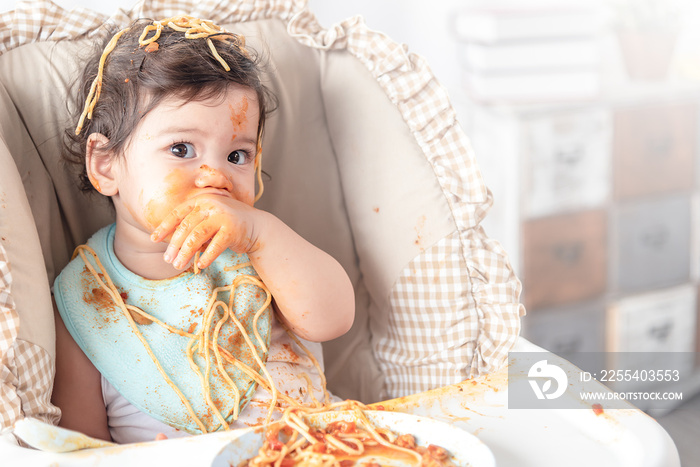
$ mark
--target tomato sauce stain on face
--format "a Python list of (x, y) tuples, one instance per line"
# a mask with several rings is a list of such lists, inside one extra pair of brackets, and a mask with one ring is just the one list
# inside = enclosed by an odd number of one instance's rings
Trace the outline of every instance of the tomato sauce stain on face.
[(229, 103), (230, 115), (230, 119), (232, 123), (233, 130), (232, 141), (237, 137), (237, 133), (245, 129), (246, 125), (248, 121), (247, 116), (248, 107), (249, 107), (247, 96), (243, 96), (241, 100), (240, 106), (236, 109)]
[(202, 173), (203, 171), (203, 175), (207, 175), (211, 176), (216, 175), (217, 171), (206, 164), (202, 164), (199, 169)]
[(151, 229), (155, 229), (170, 212), (181, 202), (185, 199), (188, 189), (186, 172), (181, 169), (174, 169), (164, 178), (164, 187), (161, 193), (156, 194), (144, 207), (144, 216), (147, 223)]

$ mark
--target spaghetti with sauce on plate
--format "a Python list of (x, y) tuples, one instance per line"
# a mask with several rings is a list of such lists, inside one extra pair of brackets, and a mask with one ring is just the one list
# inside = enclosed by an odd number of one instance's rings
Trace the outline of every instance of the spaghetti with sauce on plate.
[(349, 400), (314, 409), (291, 407), (285, 410), (281, 421), (265, 428), (263, 443), (256, 456), (241, 463), (238, 467), (253, 467), (268, 466), (281, 467), (304, 466), (331, 466), (348, 467), (356, 465), (371, 467), (386, 465), (411, 465), (430, 467), (454, 467), (447, 450), (437, 445), (419, 446), (416, 442), (416, 438), (410, 434), (397, 434), (391, 430), (377, 426), (369, 420), (365, 412), (368, 407), (356, 401)]

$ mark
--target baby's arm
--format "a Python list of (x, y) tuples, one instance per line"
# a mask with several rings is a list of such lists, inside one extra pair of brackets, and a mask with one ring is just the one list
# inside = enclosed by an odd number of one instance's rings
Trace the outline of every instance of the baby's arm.
[(107, 414), (102, 395), (101, 382), (101, 375), (73, 339), (66, 328), (54, 304), (54, 312), (56, 327), (56, 372), (52, 397), (52, 403), (60, 409), (62, 414), (59, 426), (81, 432), (92, 437), (111, 441), (111, 437), (108, 427)]
[(348, 331), (353, 322), (355, 309), (354, 294), (351, 282), (342, 266), (332, 257), (305, 240), (280, 220), (271, 214), (261, 211), (263, 219), (261, 225), (259, 248), (248, 253), (254, 267), (270, 290), (281, 313), (287, 323), (296, 334), (303, 338), (314, 341), (326, 341), (339, 336)]
[(254, 267), (271, 292), (284, 319), (296, 334), (303, 338), (314, 341), (326, 341), (344, 334), (351, 327), (354, 317), (354, 294), (351, 282), (341, 265), (331, 256), (309, 243), (276, 217), (269, 213), (252, 207), (238, 201), (213, 195), (202, 195), (182, 204), (166, 217), (152, 235), (152, 240), (161, 241), (173, 234), (165, 256), (176, 268), (183, 268), (203, 245), (208, 245), (199, 260), (199, 268), (205, 268), (222, 252), (227, 248), (239, 253), (247, 253)]

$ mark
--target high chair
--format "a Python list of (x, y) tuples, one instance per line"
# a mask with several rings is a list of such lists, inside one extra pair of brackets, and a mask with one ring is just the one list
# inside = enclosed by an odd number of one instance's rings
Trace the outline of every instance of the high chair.
[[(267, 122), (263, 147), (263, 170), (269, 175), (259, 207), (273, 213), (304, 237), (333, 256), (344, 266), (355, 286), (357, 309), (355, 322), (349, 334), (323, 345), (328, 388), (338, 396), (370, 403), (445, 388), (446, 394), (471, 377), (475, 382), (503, 372), (508, 353), (517, 342), (523, 308), (519, 303), (520, 285), (501, 246), (479, 227), (493, 200), (480, 175), (473, 153), (443, 87), (436, 80), (425, 61), (355, 17), (326, 29), (320, 25), (303, 0), (179, 1), (142, 0), (132, 11), (119, 11), (108, 20), (122, 27), (137, 17), (163, 18), (185, 13), (209, 19), (245, 37), (248, 45), (268, 58), (266, 80), (280, 103)], [(60, 415), (50, 403), (55, 349), (50, 284), (69, 260), (74, 248), (114, 218), (107, 200), (82, 194), (59, 156), (63, 132), (76, 124), (68, 120), (67, 97), (76, 77), (77, 58), (84, 55), (108, 18), (88, 10), (65, 11), (46, 0), (18, 5), (14, 12), (0, 14), (0, 324), (0, 426), (5, 429), (0, 446), (0, 457), (42, 462), (50, 458), (17, 444), (10, 429), (19, 419), (30, 418), (56, 425)]]

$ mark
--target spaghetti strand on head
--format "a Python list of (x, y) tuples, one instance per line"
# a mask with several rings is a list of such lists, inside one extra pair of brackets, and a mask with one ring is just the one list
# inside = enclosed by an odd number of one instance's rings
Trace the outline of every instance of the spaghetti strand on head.
[[(190, 40), (205, 39), (214, 57), (226, 71), (230, 71), (230, 66), (221, 56), (216, 49), (210, 37), (214, 36), (219, 40), (229, 40), (245, 57), (250, 58), (250, 54), (245, 49), (245, 39), (238, 35), (229, 32), (210, 21), (183, 15), (154, 22), (145, 26), (138, 40), (139, 45), (143, 47), (156, 43), (161, 36), (163, 28), (167, 27), (175, 31), (184, 33), (184, 37)], [(86, 118), (91, 120), (93, 111), (99, 99), (106, 59), (116, 46), (118, 41), (131, 28), (124, 28), (114, 35), (102, 53), (99, 63), (97, 75), (94, 80), (75, 131), (76, 136), (81, 133)], [(151, 37), (147, 37), (151, 31), (155, 31)]]
[(91, 120), (92, 116), (92, 113), (99, 99), (101, 93), (102, 81), (106, 59), (109, 54), (116, 46), (117, 42), (122, 35), (129, 31), (129, 28), (125, 28), (114, 35), (110, 42), (109, 42), (102, 55), (99, 62), (97, 75), (94, 80), (91, 86), (90, 91), (86, 100), (83, 112), (80, 117), (78, 124), (75, 131), (76, 135), (80, 134), (86, 118)]

